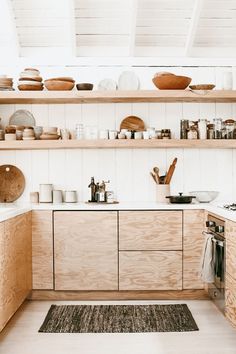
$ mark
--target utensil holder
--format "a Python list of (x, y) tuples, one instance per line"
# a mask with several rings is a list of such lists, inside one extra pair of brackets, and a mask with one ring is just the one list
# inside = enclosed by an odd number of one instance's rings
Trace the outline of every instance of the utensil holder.
[(166, 196), (170, 195), (170, 185), (168, 184), (157, 184), (156, 187), (156, 199), (157, 203), (168, 203), (168, 198), (167, 200)]

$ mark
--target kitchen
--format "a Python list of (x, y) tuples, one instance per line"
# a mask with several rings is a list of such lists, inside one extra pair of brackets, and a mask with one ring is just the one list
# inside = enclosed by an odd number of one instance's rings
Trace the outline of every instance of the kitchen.
[[(38, 1), (15, 0), (9, 3), (4, 0), (1, 14), (0, 41), (2, 52), (0, 62), (0, 175), (0, 261), (1, 269), (0, 292), (0, 353), (14, 354), (43, 352), (74, 353), (80, 351), (86, 353), (122, 352), (149, 353), (235, 353), (236, 299), (236, 242), (235, 185), (236, 165), (234, 125), (236, 118), (236, 85), (234, 48), (229, 45), (235, 27), (233, 21), (235, 14), (232, 1), (209, 0), (199, 1), (131, 1), (128, 10), (125, 1), (72, 1), (69, 7), (67, 1)], [(89, 311), (103, 311), (99, 321), (95, 318), (88, 322)], [(124, 310), (138, 312), (136, 327), (129, 324), (135, 322), (135, 314), (124, 315)], [(158, 315), (159, 310), (166, 320), (149, 321)], [(155, 47), (150, 45), (154, 32), (156, 37)], [(163, 16), (157, 28), (155, 16)], [(173, 19), (173, 28), (168, 28), (169, 16)], [(222, 55), (216, 56), (215, 42)], [(70, 309), (77, 314), (70, 321)], [(223, 44), (219, 31), (225, 31)], [(219, 13), (228, 19), (216, 19)], [(168, 40), (163, 44), (163, 32)], [(122, 17), (124, 26), (120, 27)]]

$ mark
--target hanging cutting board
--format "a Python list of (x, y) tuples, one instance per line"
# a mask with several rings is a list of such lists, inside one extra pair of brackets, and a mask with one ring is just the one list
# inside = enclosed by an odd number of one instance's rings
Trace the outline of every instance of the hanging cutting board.
[(144, 131), (145, 129), (145, 125), (144, 121), (140, 118), (136, 116), (129, 116), (122, 120), (122, 121), (120, 125), (120, 130), (123, 129), (127, 129), (131, 131)]
[(12, 202), (18, 199), (22, 194), (25, 188), (25, 179), (23, 174), (20, 169), (19, 170), (16, 166), (10, 165), (1, 165), (0, 168), (0, 202)]

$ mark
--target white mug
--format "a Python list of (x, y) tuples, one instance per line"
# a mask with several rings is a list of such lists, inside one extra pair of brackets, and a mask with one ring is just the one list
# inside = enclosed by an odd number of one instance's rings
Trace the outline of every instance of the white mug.
[(143, 137), (143, 133), (139, 131), (134, 133), (134, 138), (137, 139), (142, 139)]
[(77, 201), (77, 192), (75, 191), (65, 191), (64, 201), (67, 203), (76, 203)]
[(128, 132), (125, 132), (126, 139), (131, 139), (132, 135), (132, 132), (130, 131), (126, 131)]

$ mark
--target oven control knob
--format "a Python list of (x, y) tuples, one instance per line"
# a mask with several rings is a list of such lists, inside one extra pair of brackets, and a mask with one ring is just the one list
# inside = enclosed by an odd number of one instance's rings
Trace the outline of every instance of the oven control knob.
[(213, 221), (206, 221), (206, 226), (209, 227), (215, 227), (215, 222)]
[(224, 231), (224, 226), (220, 225), (216, 226), (215, 227), (215, 232), (219, 233), (223, 233)]

